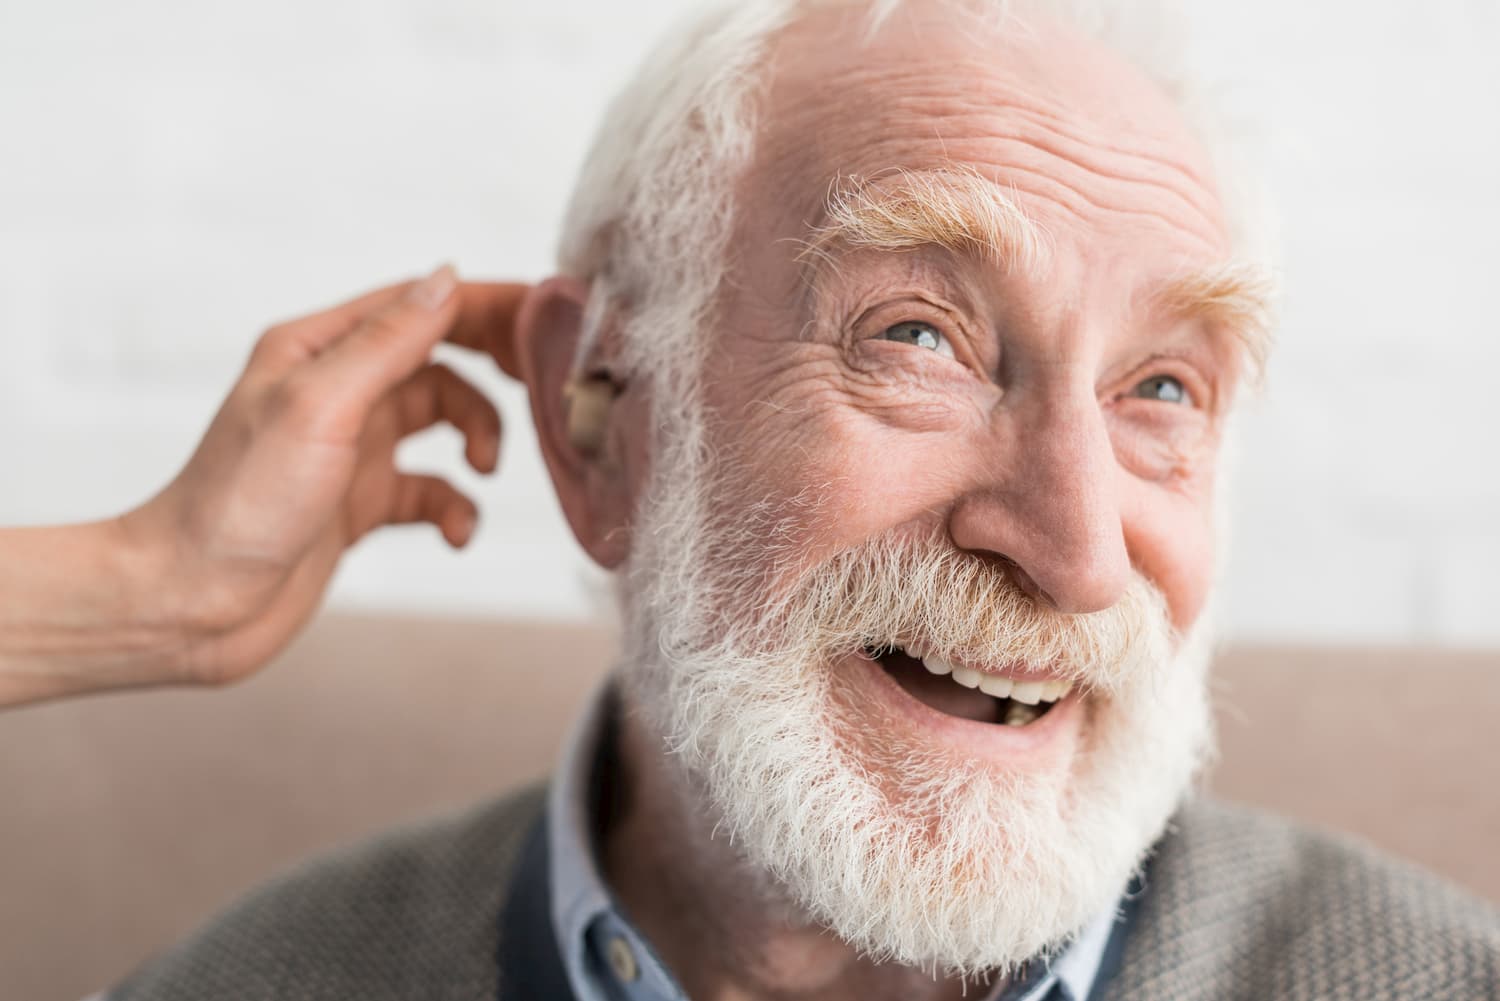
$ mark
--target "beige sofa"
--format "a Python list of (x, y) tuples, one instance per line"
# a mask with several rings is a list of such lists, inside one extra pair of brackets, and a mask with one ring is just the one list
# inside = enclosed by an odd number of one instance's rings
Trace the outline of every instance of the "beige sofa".
[[(112, 981), (267, 874), (312, 852), (403, 820), (456, 807), (546, 773), (568, 717), (601, 675), (611, 644), (604, 630), (567, 625), (326, 617), (266, 673), (230, 691), (129, 693), (0, 714), (0, 1000), (74, 1000)], [(1500, 654), (1423, 651), (1237, 650), (1221, 659), (1216, 684), (1225, 753), (1211, 785), (1220, 793), (1361, 835), (1500, 901)]]

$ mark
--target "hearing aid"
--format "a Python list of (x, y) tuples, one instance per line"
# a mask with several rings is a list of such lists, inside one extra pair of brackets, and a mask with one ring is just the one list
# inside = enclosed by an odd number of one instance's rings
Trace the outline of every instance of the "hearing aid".
[(583, 455), (595, 456), (602, 447), (610, 409), (617, 392), (615, 386), (606, 375), (574, 376), (564, 386), (563, 395), (567, 411), (567, 434), (571, 446)]

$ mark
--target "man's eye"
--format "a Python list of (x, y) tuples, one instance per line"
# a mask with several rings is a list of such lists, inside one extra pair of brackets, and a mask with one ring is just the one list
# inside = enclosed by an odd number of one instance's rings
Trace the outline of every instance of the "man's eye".
[(881, 335), (882, 339), (903, 343), (931, 350), (938, 354), (948, 358), (954, 358), (955, 354), (952, 346), (946, 337), (932, 325), (922, 322), (903, 322), (890, 327)]
[(1190, 404), (1192, 400), (1186, 388), (1180, 380), (1170, 376), (1160, 375), (1144, 380), (1133, 389), (1130, 396), (1170, 403)]

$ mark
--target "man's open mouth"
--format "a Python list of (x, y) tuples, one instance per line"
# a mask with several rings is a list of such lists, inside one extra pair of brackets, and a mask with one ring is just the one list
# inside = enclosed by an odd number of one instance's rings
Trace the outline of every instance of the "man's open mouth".
[(1023, 727), (1042, 717), (1073, 689), (1073, 682), (1056, 679), (1039, 679), (1029, 674), (1021, 676), (957, 666), (933, 654), (919, 655), (899, 646), (886, 644), (881, 646), (866, 645), (863, 654), (876, 662), (911, 696), (931, 708), (948, 715), (975, 721)]

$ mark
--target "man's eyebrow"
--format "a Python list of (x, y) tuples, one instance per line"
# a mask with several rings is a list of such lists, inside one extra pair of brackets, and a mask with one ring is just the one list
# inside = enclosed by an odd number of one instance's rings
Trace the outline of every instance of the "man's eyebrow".
[[(1053, 250), (1046, 233), (1001, 186), (971, 167), (956, 165), (928, 170), (895, 169), (873, 178), (846, 175), (832, 181), (822, 220), (804, 241), (796, 260), (808, 268), (809, 287), (824, 268), (836, 270), (840, 253), (864, 249), (901, 252), (932, 246), (999, 264), (1010, 270), (1044, 271)], [(1246, 261), (1232, 260), (1219, 265), (1174, 276), (1153, 290), (1150, 303), (1160, 314), (1202, 321), (1216, 333), (1228, 333), (1244, 350), (1251, 382), (1260, 379), (1272, 346), (1275, 281), (1267, 269)]]
[(866, 249), (900, 252), (932, 246), (1014, 268), (1033, 269), (1043, 267), (1050, 246), (1043, 231), (998, 184), (971, 168), (958, 166), (928, 170), (894, 170), (872, 179), (855, 176), (837, 178), (830, 186), (823, 219), (805, 240), (797, 261), (816, 270), (837, 265), (838, 252)]
[(1184, 319), (1202, 321), (1215, 332), (1226, 333), (1236, 340), (1245, 353), (1251, 383), (1261, 379), (1272, 346), (1276, 281), (1266, 268), (1242, 261), (1231, 261), (1209, 269), (1182, 273), (1170, 279), (1156, 289), (1151, 297), (1153, 305), (1162, 313)]

